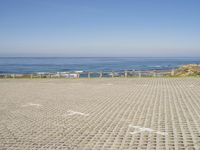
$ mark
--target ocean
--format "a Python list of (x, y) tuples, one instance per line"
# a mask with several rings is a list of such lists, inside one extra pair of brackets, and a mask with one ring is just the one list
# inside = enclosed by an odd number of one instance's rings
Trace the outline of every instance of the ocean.
[(0, 73), (26, 73), (49, 72), (55, 72), (78, 71), (88, 71), (92, 72), (107, 71), (113, 71), (136, 70), (164, 70), (173, 69), (185, 64), (200, 64), (200, 58), (145, 58), (125, 57), (127, 58), (120, 57), (122, 58), (116, 57), (118, 58), (110, 57), (0, 57)]

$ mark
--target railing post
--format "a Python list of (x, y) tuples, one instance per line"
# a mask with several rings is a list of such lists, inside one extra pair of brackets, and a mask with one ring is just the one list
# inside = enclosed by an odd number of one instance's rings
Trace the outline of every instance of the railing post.
[(114, 72), (112, 70), (112, 78), (114, 78)]
[(139, 72), (139, 77), (141, 77), (141, 72)]
[(125, 71), (125, 76), (127, 79), (127, 71)]
[(131, 77), (133, 77), (133, 73), (134, 71), (132, 69), (131, 73)]
[(102, 78), (103, 73), (101, 71), (99, 74), (99, 78)]
[(61, 73), (59, 71), (59, 78), (61, 78)]
[(171, 72), (171, 76), (174, 76), (174, 69), (172, 69)]

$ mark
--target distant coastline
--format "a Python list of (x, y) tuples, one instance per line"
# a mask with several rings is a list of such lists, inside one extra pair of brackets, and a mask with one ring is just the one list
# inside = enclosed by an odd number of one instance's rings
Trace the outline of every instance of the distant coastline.
[(164, 70), (168, 70), (175, 69), (183, 65), (188, 64), (200, 64), (200, 58), (196, 57), (175, 57), (171, 58), (167, 57), (138, 57), (0, 57), (0, 74), (6, 73), (15, 74), (27, 74), (43, 72), (53, 73), (58, 72), (75, 72), (79, 71), (86, 72), (111, 72), (113, 71), (118, 72), (138, 70), (143, 71)]

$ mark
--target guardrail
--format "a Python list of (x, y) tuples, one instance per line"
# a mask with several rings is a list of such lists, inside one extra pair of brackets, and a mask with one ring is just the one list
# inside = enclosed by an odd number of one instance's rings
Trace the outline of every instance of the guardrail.
[(170, 70), (156, 70), (152, 71), (121, 71), (103, 72), (66, 72), (48, 73), (42, 73), (24, 74), (0, 74), (0, 78), (38, 78), (105, 78), (124, 77), (159, 77), (170, 76), (174, 76), (174, 70), (170, 71)]

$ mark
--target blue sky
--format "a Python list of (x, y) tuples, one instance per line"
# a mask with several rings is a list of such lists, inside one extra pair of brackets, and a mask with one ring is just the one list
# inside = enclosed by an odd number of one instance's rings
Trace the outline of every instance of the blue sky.
[(85, 56), (94, 57), (101, 56), (109, 56), (155, 57), (196, 57), (200, 57), (200, 0), (0, 0), (0, 56), (78, 56), (76, 57)]

